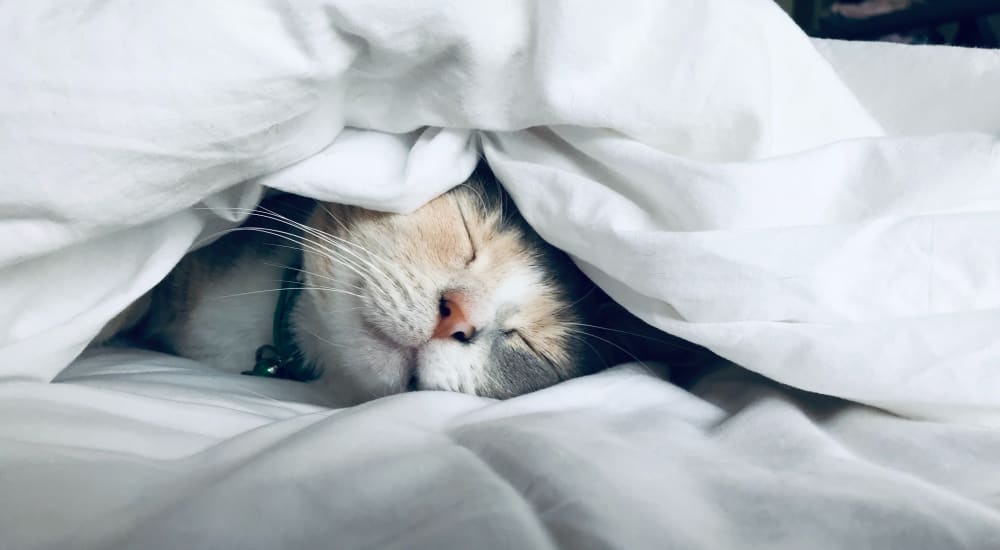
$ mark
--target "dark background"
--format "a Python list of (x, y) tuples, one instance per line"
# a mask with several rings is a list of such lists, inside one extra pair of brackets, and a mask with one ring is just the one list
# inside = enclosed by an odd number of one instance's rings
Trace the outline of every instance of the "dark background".
[(810, 36), (857, 40), (876, 40), (920, 44), (948, 44), (971, 47), (1000, 48), (1000, 0), (776, 0)]

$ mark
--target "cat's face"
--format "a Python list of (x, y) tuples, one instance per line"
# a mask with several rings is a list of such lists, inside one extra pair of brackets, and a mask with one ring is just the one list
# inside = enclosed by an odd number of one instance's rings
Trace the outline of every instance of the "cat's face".
[(307, 224), (315, 231), (304, 244), (303, 269), (304, 289), (293, 326), (304, 353), (324, 370), (320, 381), (343, 400), (357, 402), (410, 389), (454, 391), (503, 398), (531, 391), (592, 370), (594, 357), (584, 340), (581, 298), (592, 289), (566, 256), (549, 246), (529, 229), (494, 182), (475, 178), (408, 215), (389, 214), (336, 204), (320, 205)]

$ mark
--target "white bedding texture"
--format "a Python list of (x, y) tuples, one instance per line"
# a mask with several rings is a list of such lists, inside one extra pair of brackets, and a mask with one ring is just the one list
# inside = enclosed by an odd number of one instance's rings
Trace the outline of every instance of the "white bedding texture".
[[(360, 0), (151, 2), (38, 0), (0, 3), (0, 341), (0, 549), (256, 548), (1000, 548), (1000, 55), (1000, 51), (811, 40), (770, 0), (573, 1)], [(187, 360), (140, 350), (83, 349), (105, 322), (159, 281), (200, 238), (239, 223), (232, 207), (251, 208), (269, 188), (402, 213), (415, 208), (465, 179), (483, 156), (538, 233), (567, 252), (612, 297), (647, 322), (719, 354), (718, 370), (685, 390), (633, 363), (505, 401), (441, 392), (410, 392), (346, 409), (330, 409), (311, 385), (226, 374)]]

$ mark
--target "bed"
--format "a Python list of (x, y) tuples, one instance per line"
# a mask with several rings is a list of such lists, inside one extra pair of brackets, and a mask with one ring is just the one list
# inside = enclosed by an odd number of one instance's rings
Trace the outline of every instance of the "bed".
[[(811, 40), (769, 0), (626, 1), (612, 11), (571, 1), (423, 2), (357, 1), (147, 3), (43, 0), (0, 5), (0, 263), (0, 548), (75, 548), (1000, 548), (1000, 215), (1000, 55), (999, 51)], [(413, 392), (334, 410), (307, 384), (226, 374), (185, 359), (134, 349), (84, 349), (103, 324), (162, 278), (197, 242), (231, 226), (270, 189), (397, 212), (410, 211), (464, 179), (483, 156), (538, 233), (567, 252), (609, 295), (646, 322), (716, 353), (711, 372), (687, 388), (668, 382), (669, 365), (630, 363), (503, 402), (443, 392)]]

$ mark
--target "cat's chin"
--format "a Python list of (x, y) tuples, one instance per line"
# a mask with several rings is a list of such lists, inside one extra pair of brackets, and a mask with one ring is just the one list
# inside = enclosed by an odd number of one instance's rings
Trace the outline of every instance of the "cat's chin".
[[(475, 394), (488, 381), (480, 379), (481, 370), (472, 368), (487, 350), (482, 345), (470, 345), (448, 340), (432, 340), (417, 348), (400, 344), (358, 316), (342, 316), (333, 321), (337, 326), (326, 326), (321, 319), (314, 319), (308, 330), (297, 330), (301, 350), (308, 361), (319, 368), (320, 378), (316, 381), (332, 399), (336, 406), (350, 406), (393, 394), (416, 390), (443, 390)], [(315, 332), (321, 326), (325, 337), (321, 338)], [(298, 322), (309, 322), (307, 314)]]

